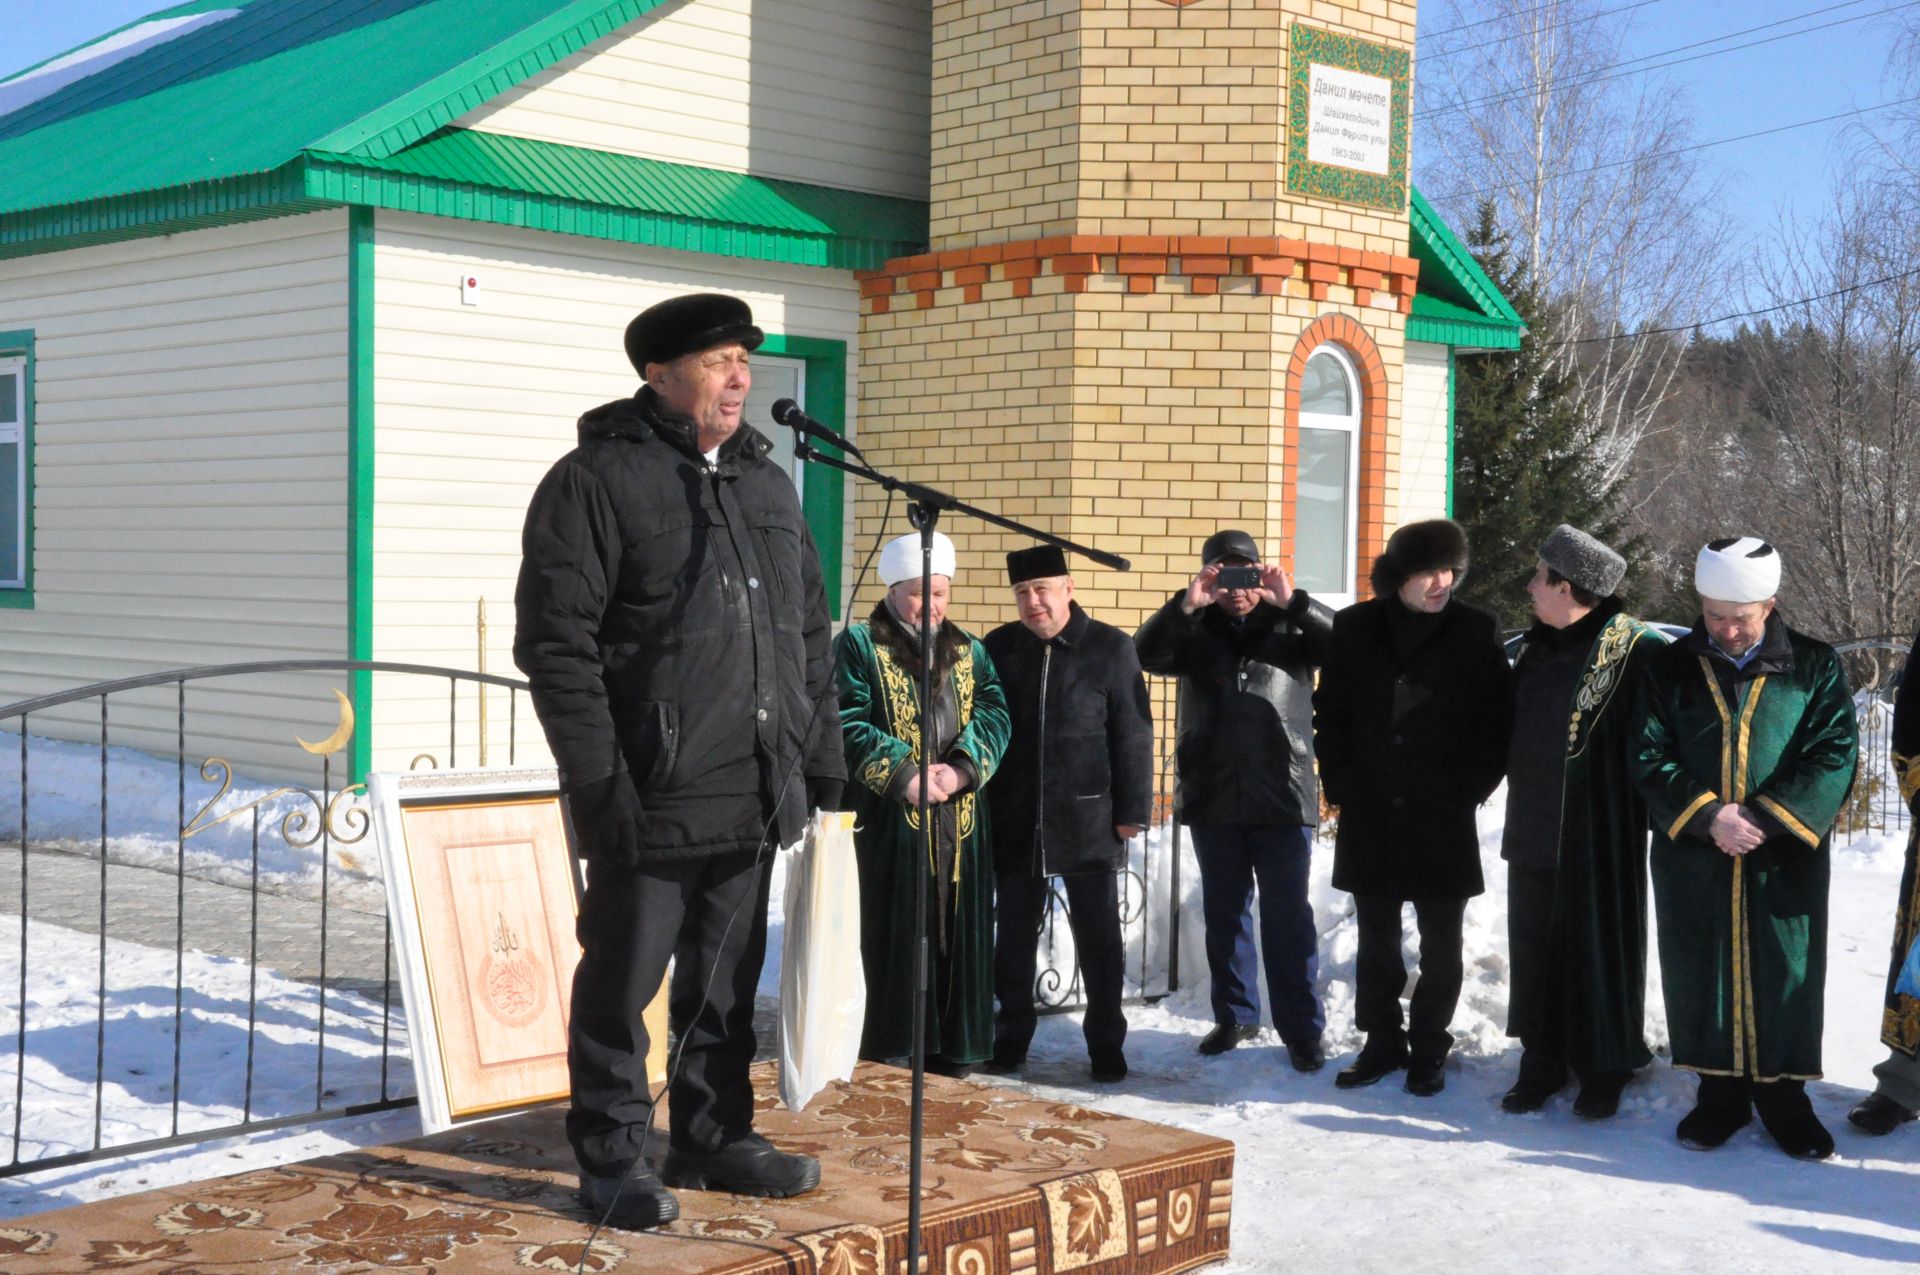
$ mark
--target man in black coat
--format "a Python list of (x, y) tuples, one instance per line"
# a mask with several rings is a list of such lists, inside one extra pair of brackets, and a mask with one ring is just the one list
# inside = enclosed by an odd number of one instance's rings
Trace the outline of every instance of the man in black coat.
[(1222, 530), (1204, 542), (1202, 571), (1144, 624), (1134, 638), (1144, 670), (1179, 677), (1176, 816), (1190, 827), (1199, 866), (1215, 1028), (1199, 1045), (1203, 1055), (1223, 1053), (1257, 1033), (1260, 1013), (1252, 918), (1255, 879), (1259, 884), (1261, 939), (1274, 1022), (1295, 1068), (1306, 1073), (1323, 1065), (1324, 1014), (1316, 987), (1319, 939), (1306, 887), (1319, 805), (1310, 730), (1312, 673), (1325, 657), (1334, 613), (1295, 587), (1283, 568), (1261, 562), (1258, 548), (1246, 531)]
[[(1448, 1030), (1462, 983), (1462, 925), (1466, 901), (1483, 890), (1475, 812), (1502, 780), (1509, 715), (1508, 667), (1494, 619), (1451, 596), (1468, 565), (1467, 539), (1456, 523), (1440, 518), (1407, 525), (1396, 531), (1370, 573), (1375, 597), (1340, 611), (1333, 628), (1332, 647), (1313, 700), (1316, 747), (1324, 792), (1338, 812), (1333, 885), (1355, 895), (1357, 921), (1356, 1024), (1368, 1037), (1358, 1059), (1336, 1078), (1340, 1088), (1367, 1085), (1406, 1065), (1408, 1091), (1426, 1097), (1444, 1088), (1444, 1063), (1453, 1041)], [(1400, 999), (1407, 978), (1402, 956), (1402, 906), (1412, 901), (1420, 935), (1420, 976), (1411, 1002), (1410, 1029), (1403, 1026)]]
[[(743, 301), (699, 293), (662, 302), (639, 315), (626, 331), (626, 353), (647, 383), (636, 396), (592, 409), (579, 422), (580, 443), (549, 470), (527, 509), (514, 649), (560, 773), (588, 882), (576, 925), (583, 951), (573, 985), (568, 1041), (572, 1102), (567, 1123), (587, 1208), (630, 1230), (672, 1221), (679, 1206), (664, 1184), (767, 1196), (797, 1195), (818, 1185), (817, 1161), (780, 1152), (752, 1131), (753, 998), (765, 951), (770, 850), (800, 838), (808, 807), (835, 808), (844, 775), (821, 566), (789, 478), (766, 458), (771, 443), (742, 421), (751, 352), (763, 339)], [(658, 1178), (647, 1143), (654, 1110), (644, 1065), (649, 1043), (642, 1014), (674, 958), (668, 1014), (680, 1042), (671, 1079), (672, 1128)]]
[(1072, 599), (1074, 588), (1062, 550), (1048, 545), (1008, 553), (1009, 576), (1020, 618), (995, 629), (984, 640), (1006, 695), (1011, 725), (1009, 744), (994, 783), (988, 786), (996, 879), (995, 991), (999, 1006), (990, 1072), (1005, 1074), (1022, 1066), (1035, 1029), (1035, 950), (1054, 876), (1061, 879), (1087, 1003), (1083, 1026), (1094, 1081), (1110, 1083), (1124, 1079), (1123, 951), (1117, 874), (1125, 868), (1125, 843), (1145, 830), (1153, 800), (1151, 704), (1129, 635), (1092, 618)]

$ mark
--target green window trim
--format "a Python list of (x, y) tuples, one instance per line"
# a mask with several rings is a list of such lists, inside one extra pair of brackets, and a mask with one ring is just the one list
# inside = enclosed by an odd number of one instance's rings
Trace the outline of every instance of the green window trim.
[(34, 330), (0, 331), (0, 355), (24, 356), (25, 381), (20, 427), (21, 459), (20, 498), (23, 511), (21, 532), (22, 583), (17, 586), (0, 584), (0, 609), (34, 609), (34, 447), (37, 371)]
[[(847, 345), (844, 341), (768, 333), (758, 353), (801, 360), (806, 368), (806, 412), (844, 437), (846, 430)], [(822, 562), (824, 583), (832, 620), (841, 620), (844, 537), (844, 473), (825, 465), (808, 469), (802, 499), (804, 515), (815, 540)], [(815, 443), (823, 452), (838, 457), (842, 453), (827, 444)]]

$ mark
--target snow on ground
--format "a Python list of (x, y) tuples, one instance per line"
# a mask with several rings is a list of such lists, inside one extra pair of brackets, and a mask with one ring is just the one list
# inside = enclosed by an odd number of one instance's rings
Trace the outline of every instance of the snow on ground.
[[(1181, 991), (1153, 1005), (1129, 1007), (1129, 1080), (1104, 1089), (1087, 1083), (1077, 1015), (1044, 1017), (1021, 1085), (1034, 1091), (1226, 1138), (1237, 1145), (1232, 1272), (1472, 1270), (1479, 1273), (1558, 1271), (1880, 1270), (1920, 1262), (1920, 1125), (1876, 1141), (1851, 1131), (1844, 1112), (1873, 1082), (1881, 993), (1905, 833), (1895, 829), (1835, 851), (1827, 992), (1826, 1080), (1811, 1086), (1817, 1110), (1835, 1132), (1840, 1154), (1825, 1165), (1788, 1161), (1755, 1125), (1715, 1154), (1685, 1151), (1671, 1129), (1691, 1104), (1694, 1081), (1659, 1059), (1629, 1088), (1617, 1119), (1589, 1124), (1570, 1115), (1571, 1090), (1535, 1116), (1508, 1116), (1497, 1107), (1518, 1059), (1503, 1030), (1506, 980), (1504, 870), (1498, 858), (1500, 797), (1482, 813), (1482, 845), (1489, 889), (1466, 913), (1467, 982), (1454, 1028), (1458, 1042), (1443, 1095), (1423, 1100), (1406, 1094), (1397, 1075), (1368, 1090), (1337, 1091), (1332, 1076), (1360, 1044), (1352, 1023), (1354, 928), (1349, 897), (1330, 888), (1331, 849), (1320, 847), (1310, 888), (1320, 927), (1330, 1066), (1315, 1076), (1295, 1074), (1272, 1031), (1224, 1057), (1203, 1060), (1193, 1049), (1209, 1026), (1195, 873), (1190, 858), (1182, 875)], [(0, 1217), (412, 1136), (418, 1115), (407, 1111), (0, 1181)], [(206, 1070), (244, 1051), (244, 965), (197, 957), (189, 974)], [(28, 1081), (74, 1095), (70, 1118), (91, 1123), (92, 968), (74, 971), (75, 1014), (55, 1048), (35, 1048)], [(304, 1101), (312, 1095), (311, 1010), (288, 1013), (261, 1036), (276, 1061), (255, 1101)], [(329, 1076), (363, 1066), (378, 1037), (378, 1006), (339, 1005), (345, 1025), (329, 1024)], [(140, 1014), (171, 1006), (172, 953), (114, 952), (112, 958), (150, 966), (114, 985)], [(108, 1074), (129, 1095), (172, 1067), (156, 1020), (151, 1057), (114, 1055)], [(1169, 887), (1165, 830), (1158, 830), (1142, 873), (1156, 899)], [(771, 954), (761, 991), (775, 989), (784, 862), (775, 869)], [(1660, 1047), (1667, 1038), (1656, 963), (1649, 995), (1649, 1040)], [(231, 1119), (230, 1092), (183, 1112), (182, 1123)], [(1145, 921), (1157, 965), (1167, 925), (1162, 904)], [(1137, 969), (1141, 925), (1134, 926), (1129, 962)], [(11, 1075), (0, 1089), (0, 1112), (11, 1102)], [(296, 1006), (304, 985), (278, 989)]]

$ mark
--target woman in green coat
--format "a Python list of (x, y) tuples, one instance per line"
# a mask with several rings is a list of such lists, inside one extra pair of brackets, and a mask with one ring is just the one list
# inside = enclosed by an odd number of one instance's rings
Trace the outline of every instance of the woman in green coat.
[[(900, 1060), (912, 1052), (915, 868), (928, 877), (930, 979), (924, 1036), (929, 1069), (961, 1075), (992, 1053), (993, 880), (986, 806), (978, 792), (991, 778), (1006, 748), (1010, 727), (1004, 696), (984, 646), (944, 617), (956, 558), (950, 539), (935, 532), (932, 589), (922, 599), (920, 539), (916, 532), (886, 545), (878, 569), (888, 591), (866, 622), (850, 626), (835, 642), (835, 665), (849, 777), (846, 806), (857, 814), (855, 840), (861, 891), (861, 942), (867, 997), (861, 1055), (871, 1059)], [(933, 707), (928, 712), (921, 701), (920, 623), (923, 605), (934, 624)], [(920, 824), (918, 749), (923, 727), (933, 741), (927, 788), (932, 846)]]

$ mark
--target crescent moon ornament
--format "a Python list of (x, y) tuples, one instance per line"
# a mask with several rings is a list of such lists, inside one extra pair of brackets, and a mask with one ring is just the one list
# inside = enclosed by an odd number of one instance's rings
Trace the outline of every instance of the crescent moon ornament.
[(350, 700), (336, 687), (333, 691), (339, 706), (339, 718), (335, 731), (325, 740), (316, 744), (295, 736), (295, 742), (311, 755), (326, 756), (339, 752), (353, 736), (356, 723), (354, 711)]

